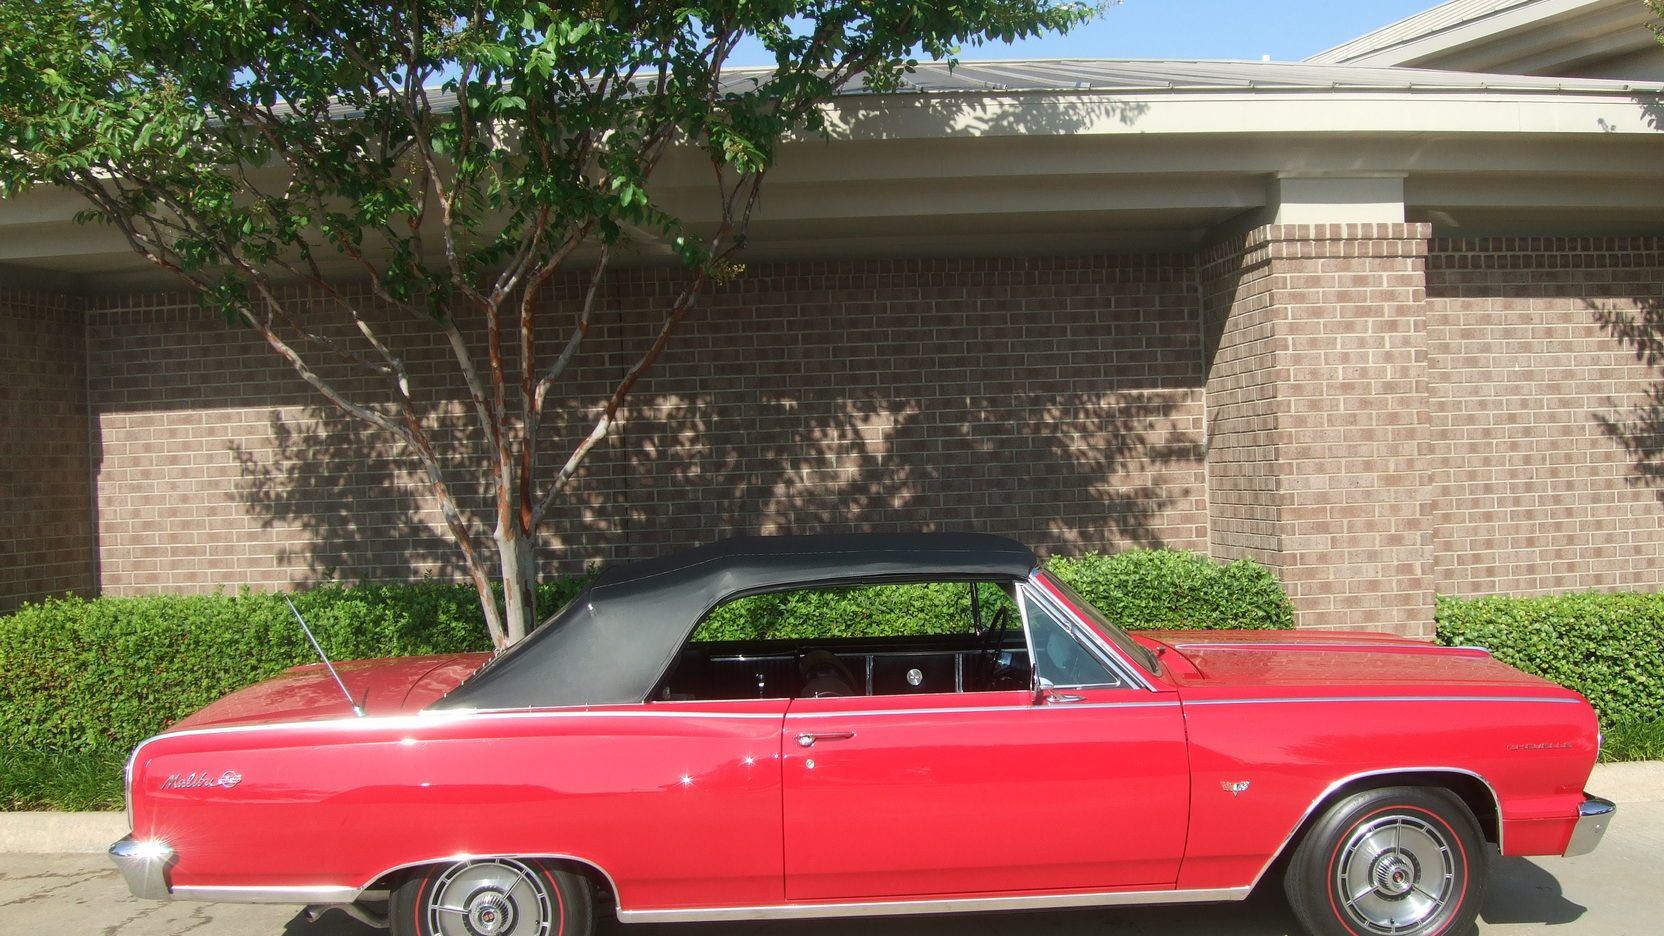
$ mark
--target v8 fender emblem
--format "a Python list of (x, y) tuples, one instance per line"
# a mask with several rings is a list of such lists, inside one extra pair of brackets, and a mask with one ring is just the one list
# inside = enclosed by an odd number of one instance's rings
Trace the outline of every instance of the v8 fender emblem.
[(1248, 790), (1250, 786), (1250, 781), (1242, 780), (1244, 781), (1221, 781), (1220, 785), (1223, 790), (1232, 794), (1233, 798), (1238, 796)]

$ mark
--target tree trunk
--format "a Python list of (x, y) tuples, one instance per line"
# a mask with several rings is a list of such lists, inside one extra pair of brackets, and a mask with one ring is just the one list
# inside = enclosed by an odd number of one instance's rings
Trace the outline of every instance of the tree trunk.
[(505, 623), (508, 645), (513, 645), (526, 636), (536, 624), (536, 604), (535, 599), (537, 579), (535, 539), (521, 533), (515, 524), (498, 527), (496, 538), (499, 554), (504, 589)]

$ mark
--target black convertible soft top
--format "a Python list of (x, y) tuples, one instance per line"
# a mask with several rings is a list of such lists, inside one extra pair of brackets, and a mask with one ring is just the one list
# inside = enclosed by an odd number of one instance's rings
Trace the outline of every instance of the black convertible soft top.
[(995, 535), (960, 533), (912, 533), (796, 536), (750, 536), (729, 539), (687, 551), (606, 570), (555, 617), (430, 707), (436, 709), (486, 709), (642, 703), (700, 620), (721, 602), (746, 595), (797, 588), (916, 581), (1011, 581), (1027, 577), (1037, 564), (1033, 551), (1015, 541)]

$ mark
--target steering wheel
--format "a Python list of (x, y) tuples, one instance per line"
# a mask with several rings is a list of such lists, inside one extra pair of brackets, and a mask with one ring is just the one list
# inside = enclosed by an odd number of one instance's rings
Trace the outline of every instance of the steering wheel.
[(1003, 635), (1009, 626), (1010, 609), (1007, 605), (999, 608), (982, 635), (977, 655), (977, 670), (979, 683), (983, 689), (987, 689), (992, 680), (1003, 643)]

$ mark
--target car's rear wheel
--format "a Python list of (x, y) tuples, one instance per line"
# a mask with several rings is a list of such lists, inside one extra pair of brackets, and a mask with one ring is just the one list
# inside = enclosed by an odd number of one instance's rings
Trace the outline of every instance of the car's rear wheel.
[(393, 936), (590, 936), (593, 929), (592, 893), (587, 880), (545, 862), (530, 859), (486, 858), (432, 866), (413, 873), (394, 890), (388, 912)]
[(1477, 823), (1460, 798), (1445, 790), (1415, 787), (1394, 787), (1361, 792), (1343, 799), (1325, 811), (1294, 852), (1285, 875), (1285, 889), (1295, 915), (1313, 936), (1463, 936), (1472, 930), (1483, 899), (1486, 877), (1486, 847)]

